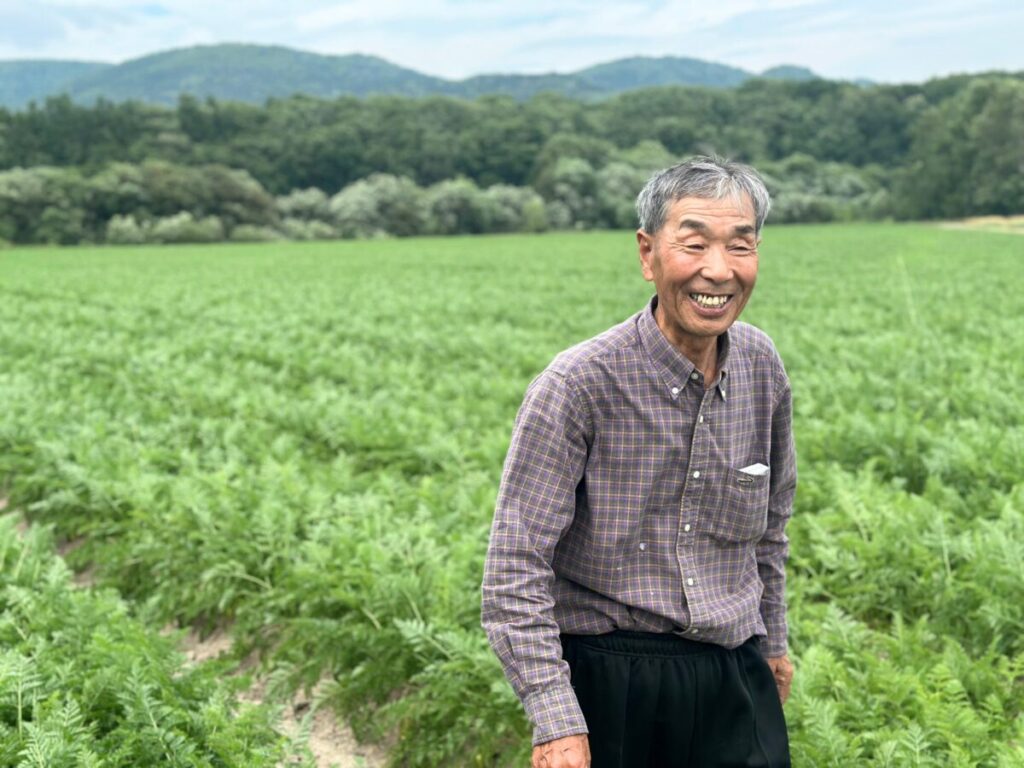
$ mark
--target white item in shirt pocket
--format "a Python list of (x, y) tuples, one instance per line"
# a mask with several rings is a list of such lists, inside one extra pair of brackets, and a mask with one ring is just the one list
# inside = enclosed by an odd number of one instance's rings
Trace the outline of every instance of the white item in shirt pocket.
[(766, 465), (758, 462), (739, 469), (738, 471), (747, 475), (757, 477), (766, 476), (769, 472), (769, 467)]

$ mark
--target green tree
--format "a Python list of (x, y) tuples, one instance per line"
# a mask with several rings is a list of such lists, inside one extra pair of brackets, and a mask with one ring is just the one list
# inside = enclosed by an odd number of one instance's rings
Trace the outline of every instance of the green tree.
[(478, 234), (488, 231), (490, 227), (490, 212), (486, 199), (480, 189), (468, 179), (460, 178), (451, 180), (441, 181), (427, 189), (424, 196), (424, 204), (426, 212), (426, 231), (435, 234)]
[(425, 223), (422, 201), (424, 192), (411, 179), (384, 174), (374, 174), (368, 178), (351, 184), (332, 197), (328, 208), (342, 237), (368, 237), (386, 235), (405, 236), (419, 234), (424, 231)]

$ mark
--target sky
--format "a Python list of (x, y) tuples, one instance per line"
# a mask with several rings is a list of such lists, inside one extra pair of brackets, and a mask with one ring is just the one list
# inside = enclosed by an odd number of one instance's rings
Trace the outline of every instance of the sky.
[(566, 72), (604, 61), (631, 56), (689, 56), (757, 71), (780, 64), (803, 65), (826, 77), (841, 79), (865, 78), (880, 82), (916, 82), (950, 73), (1024, 69), (1024, 4), (1017, 0), (707, 0), (698, 3), (679, 0), (504, 0), (292, 0), (126, 0), (0, 0), (0, 59), (54, 59), (117, 62), (172, 48), (226, 42), (274, 44), (329, 54), (369, 53), (421, 72), (452, 78), (492, 72)]

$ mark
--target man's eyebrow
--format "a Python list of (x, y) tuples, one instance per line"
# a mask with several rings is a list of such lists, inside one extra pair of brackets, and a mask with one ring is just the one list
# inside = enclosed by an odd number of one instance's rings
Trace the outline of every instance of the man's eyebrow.
[(679, 229), (692, 229), (700, 232), (704, 234), (709, 234), (711, 229), (703, 222), (698, 220), (684, 219), (679, 222)]
[[(709, 227), (703, 221), (688, 219), (682, 219), (679, 224), (679, 229), (691, 229), (705, 235), (709, 235), (711, 231)], [(757, 229), (753, 225), (745, 224), (735, 226), (732, 231), (732, 236), (739, 236), (755, 234)]]

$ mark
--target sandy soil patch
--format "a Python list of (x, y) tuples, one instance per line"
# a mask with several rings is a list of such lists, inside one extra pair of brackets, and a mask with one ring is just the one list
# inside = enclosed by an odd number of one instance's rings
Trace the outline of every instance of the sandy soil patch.
[[(73, 583), (79, 587), (85, 588), (94, 587), (96, 580), (97, 568), (95, 564), (88, 564), (83, 570), (75, 572), (72, 578)], [(86, 539), (83, 535), (78, 537), (62, 542), (57, 545), (57, 552), (61, 557), (66, 559), (68, 555), (78, 549), (85, 544)]]
[(1014, 216), (992, 216), (972, 217), (961, 220), (944, 222), (940, 225), (944, 228), (997, 232), (1016, 234), (1024, 234), (1024, 215), (1016, 215)]
[[(217, 658), (229, 652), (232, 646), (232, 640), (227, 630), (223, 628), (218, 628), (204, 638), (200, 634), (198, 630), (191, 628), (182, 639), (180, 647), (190, 662), (199, 663)], [(168, 633), (177, 629), (172, 625), (164, 628), (163, 632)]]
[[(307, 745), (318, 768), (381, 768), (388, 763), (384, 751), (377, 746), (359, 744), (347, 724), (340, 722), (330, 708), (319, 704), (324, 687), (330, 682), (326, 676), (309, 692), (299, 691), (286, 703), (281, 716), (280, 727), (284, 734), (292, 738), (304, 732), (308, 737)], [(241, 696), (241, 700), (258, 704), (263, 703), (265, 694), (265, 681), (261, 680)]]
[[(387, 764), (386, 754), (379, 746), (359, 744), (347, 724), (340, 722), (330, 708), (319, 704), (324, 687), (330, 683), (326, 676), (310, 692), (300, 691), (284, 704), (279, 727), (286, 736), (294, 738), (305, 731), (308, 735), (308, 748), (314, 757), (317, 768), (381, 768)], [(227, 628), (218, 628), (206, 637), (201, 637), (198, 631), (192, 629), (183, 638), (181, 648), (192, 663), (200, 663), (230, 653), (232, 642)], [(257, 678), (253, 685), (239, 696), (240, 701), (261, 705), (266, 699), (266, 680)], [(254, 656), (242, 661), (237, 671), (242, 673), (252, 668), (256, 662)]]

